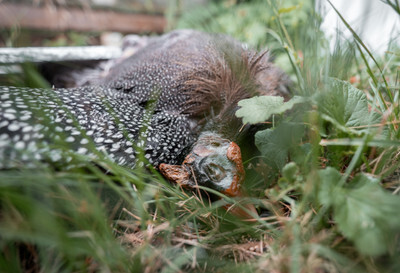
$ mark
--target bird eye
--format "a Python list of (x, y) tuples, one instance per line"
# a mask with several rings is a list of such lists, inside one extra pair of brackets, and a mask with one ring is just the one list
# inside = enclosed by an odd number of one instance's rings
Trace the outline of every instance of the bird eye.
[(218, 142), (213, 142), (210, 144), (214, 147), (219, 147), (222, 145)]
[(217, 164), (213, 163), (210, 163), (204, 166), (204, 168), (205, 173), (206, 173), (210, 180), (211, 180), (214, 182), (219, 182), (226, 177), (226, 173), (225, 169), (221, 166)]

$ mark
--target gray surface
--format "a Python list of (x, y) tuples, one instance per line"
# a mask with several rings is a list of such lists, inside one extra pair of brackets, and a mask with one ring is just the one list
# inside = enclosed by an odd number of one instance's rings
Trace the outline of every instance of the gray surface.
[(13, 64), (27, 62), (49, 62), (82, 60), (104, 60), (117, 58), (121, 56), (121, 48), (117, 47), (103, 46), (87, 46), (85, 47), (34, 47), (12, 48), (0, 48), (0, 64)]

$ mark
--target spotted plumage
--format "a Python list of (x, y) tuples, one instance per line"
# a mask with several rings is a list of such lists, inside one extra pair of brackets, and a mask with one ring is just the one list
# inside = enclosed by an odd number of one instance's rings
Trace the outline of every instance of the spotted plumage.
[[(268, 61), (268, 57), (265, 53), (259, 54), (247, 49), (240, 43), (226, 36), (213, 35), (182, 29), (151, 40), (128, 59), (114, 62), (110, 70), (99, 71), (86, 80), (82, 80), (86, 75), (81, 75), (80, 83), (73, 88), (38, 89), (11, 87), (0, 87), (0, 168), (12, 167), (37, 161), (53, 161), (68, 160), (63, 147), (80, 154), (95, 156), (94, 147), (120, 165), (131, 167), (135, 166), (138, 154), (142, 153), (149, 162), (156, 167), (161, 163), (175, 164), (182, 160), (200, 133), (205, 128), (217, 128), (225, 118), (226, 125), (238, 133), (238, 123), (233, 114), (239, 100), (257, 94), (270, 94), (285, 91), (280, 84), (284, 81), (285, 76)], [(263, 79), (276, 75), (280, 80), (275, 84), (269, 82), (270, 86), (263, 84)]]

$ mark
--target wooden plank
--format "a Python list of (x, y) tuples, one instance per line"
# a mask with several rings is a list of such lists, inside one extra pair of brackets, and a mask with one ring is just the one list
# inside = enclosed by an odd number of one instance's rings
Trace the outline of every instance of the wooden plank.
[[(65, 1), (53, 0), (8, 0), (2, 0), (0, 2), (5, 3), (19, 4), (31, 6), (36, 4), (36, 6), (46, 6), (68, 8), (83, 8), (85, 9), (90, 8), (100, 10), (113, 10), (113, 11), (126, 13), (127, 12), (150, 14), (164, 14), (167, 10), (169, 6), (169, 0), (69, 0)], [(190, 1), (188, 2), (199, 1), (197, 0), (178, 0), (185, 2)], [(176, 3), (177, 6), (181, 5), (181, 1)]]
[(105, 11), (86, 9), (51, 7), (37, 7), (29, 5), (4, 3), (0, 5), (0, 28), (9, 28), (17, 26), (23, 28), (62, 31), (68, 30), (83, 31), (115, 31), (123, 33), (138, 33), (151, 32), (162, 33), (166, 25), (166, 20), (163, 15), (158, 15), (127, 13), (120, 13), (112, 11)]
[(99, 60), (114, 59), (120, 57), (122, 53), (121, 47), (103, 46), (76, 46), (74, 47), (28, 47), (8, 48), (6, 47), (0, 48), (0, 65), (5, 64), (11, 64), (27, 62), (56, 62), (94, 60)]

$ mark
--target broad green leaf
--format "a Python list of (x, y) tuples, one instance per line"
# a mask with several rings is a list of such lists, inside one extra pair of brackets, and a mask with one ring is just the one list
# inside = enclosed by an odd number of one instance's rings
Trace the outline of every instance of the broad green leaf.
[(257, 96), (252, 98), (239, 101), (238, 106), (242, 107), (236, 111), (236, 116), (239, 118), (243, 118), (243, 124), (249, 123), (254, 124), (264, 122), (268, 120), (273, 114), (280, 114), (292, 108), (295, 104), (302, 103), (308, 100), (305, 98), (296, 96), (287, 102), (284, 102), (282, 97), (276, 96)]
[[(347, 133), (361, 134), (377, 128), (376, 125), (379, 125), (381, 121), (381, 115), (373, 111), (369, 111), (367, 97), (362, 91), (352, 86), (350, 83), (332, 78), (331, 77), (329, 85), (329, 90), (320, 94), (317, 98), (318, 104), (318, 108), (321, 113), (321, 117), (332, 124), (338, 129)], [(371, 127), (371, 125), (375, 125), (375, 127)]]
[(324, 205), (333, 207), (333, 215), (339, 229), (345, 237), (353, 241), (360, 252), (367, 255), (380, 255), (386, 252), (400, 229), (400, 197), (393, 195), (386, 191), (381, 187), (376, 179), (364, 174), (359, 174), (345, 187), (338, 186), (338, 182), (341, 180), (342, 176), (338, 171), (332, 168), (328, 168), (319, 172), (321, 184), (318, 197), (320, 202)]
[(261, 131), (257, 132), (255, 136), (255, 143), (257, 147), (260, 151), (264, 157), (267, 164), (278, 169), (282, 169), (288, 159), (289, 151), (294, 148), (298, 146), (304, 134), (304, 125), (297, 123), (283, 123), (274, 129), (268, 129)]

